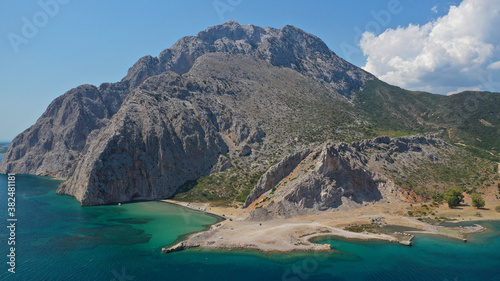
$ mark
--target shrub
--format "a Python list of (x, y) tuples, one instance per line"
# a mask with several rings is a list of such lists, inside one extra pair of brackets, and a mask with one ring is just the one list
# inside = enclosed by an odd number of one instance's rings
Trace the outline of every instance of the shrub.
[(495, 210), (498, 212), (500, 212), (500, 205), (498, 206), (496, 206)]
[(485, 202), (481, 195), (476, 193), (471, 195), (472, 203), (472, 205), (476, 208), (481, 208), (485, 206)]
[(443, 202), (444, 198), (443, 194), (435, 194), (431, 196), (436, 202), (436, 206), (437, 205), (442, 202)]
[(457, 188), (451, 188), (447, 190), (444, 195), (444, 200), (449, 204), (447, 205), (451, 208), (457, 207), (456, 206), (460, 205), (461, 202), (463, 202), (464, 195), (463, 195), (461, 190)]

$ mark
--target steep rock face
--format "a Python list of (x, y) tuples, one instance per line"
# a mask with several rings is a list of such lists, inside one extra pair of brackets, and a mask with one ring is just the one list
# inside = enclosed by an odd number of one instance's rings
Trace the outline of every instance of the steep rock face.
[(351, 97), (354, 91), (359, 90), (367, 80), (375, 79), (372, 75), (338, 57), (322, 40), (293, 26), (286, 26), (280, 29), (258, 27), (253, 25), (241, 25), (232, 20), (220, 25), (214, 26), (200, 32), (195, 36), (188, 36), (180, 39), (170, 48), (165, 50), (156, 58), (149, 56), (143, 57), (130, 70), (124, 80), (131, 81), (131, 86), (137, 86), (148, 77), (169, 71), (181, 74), (187, 73), (198, 58), (205, 54), (214, 52), (238, 54), (249, 54), (254, 55), (271, 63), (272, 65), (294, 69), (307, 76), (319, 79), (333, 90), (347, 97)]
[(284, 157), (280, 162), (273, 166), (260, 178), (258, 183), (253, 189), (250, 194), (247, 198), (243, 206), (244, 209), (253, 202), (263, 194), (273, 188), (293, 171), (302, 160), (309, 155), (311, 149), (305, 149), (294, 154)]
[[(210, 171), (210, 167), (217, 163), (219, 154), (226, 153), (227, 148), (217, 131), (216, 124), (211, 121), (205, 110), (197, 108), (198, 112), (193, 112), (194, 108), (183, 104), (182, 96), (166, 96), (156, 92), (149, 92), (145, 87), (141, 87), (130, 96), (120, 110), (113, 118), (108, 126), (100, 132), (88, 145), (81, 160), (77, 163), (68, 180), (59, 187), (58, 193), (72, 194), (85, 205), (91, 205), (138, 200), (148, 200), (168, 197), (187, 180), (193, 180)], [(173, 82), (179, 77), (165, 77), (166, 83)]]
[(69, 91), (52, 102), (44, 113), (34, 125), (16, 137), (13, 141), (0, 166), (0, 173), (36, 174), (41, 175), (66, 176), (69, 169), (84, 147), (90, 133), (94, 130), (99, 129), (106, 125), (109, 118), (117, 112), (128, 92), (128, 86), (124, 83), (109, 84), (105, 83), (98, 88), (90, 85), (80, 86)]
[[(293, 117), (298, 115), (306, 117), (317, 113), (306, 108), (299, 110), (283, 102), (296, 98), (306, 100), (314, 108), (321, 108), (330, 93), (315, 80), (305, 77), (290, 69), (273, 66), (265, 61), (250, 55), (236, 55), (225, 53), (210, 53), (199, 58), (188, 73), (181, 75), (171, 72), (150, 77), (129, 95), (118, 112), (112, 117), (107, 126), (93, 135), (64, 183), (58, 188), (58, 193), (73, 195), (85, 205), (94, 205), (128, 201), (170, 197), (184, 183), (208, 174), (214, 169), (222, 170), (231, 167), (231, 163), (221, 162), (220, 155), (228, 153), (230, 148), (247, 148), (244, 158), (257, 153), (263, 156), (274, 149), (270, 146), (266, 146), (267, 140), (279, 137), (289, 141), (294, 136), (285, 134), (290, 128), (303, 126), (301, 120)], [(330, 103), (339, 109), (349, 107), (348, 103), (338, 100)], [(316, 122), (324, 122), (320, 118), (313, 117)], [(285, 125), (281, 120), (293, 120)]]
[[(295, 70), (306, 76), (322, 82), (331, 91), (324, 94), (337, 99), (337, 92), (348, 98), (368, 80), (375, 79), (372, 75), (354, 66), (338, 57), (318, 38), (292, 26), (286, 26), (280, 29), (258, 27), (253, 25), (241, 25), (234, 21), (229, 21), (223, 24), (211, 27), (195, 36), (183, 37), (170, 48), (163, 51), (158, 57), (146, 56), (138, 60), (121, 82), (112, 84), (106, 83), (97, 88), (89, 85), (80, 86), (57, 98), (48, 108), (42, 117), (30, 128), (15, 138), (0, 167), (0, 173), (9, 172), (31, 174), (51, 175), (65, 177), (84, 147), (91, 132), (102, 128), (118, 110), (125, 97), (150, 77), (171, 71), (181, 75), (190, 71), (200, 57), (209, 53), (224, 53), (252, 55), (268, 62), (275, 66), (284, 67)], [(251, 133), (236, 124), (235, 129), (240, 130), (242, 134)]]
[[(246, 201), (246, 206), (263, 204), (263, 208), (255, 209), (249, 219), (256, 220), (268, 219), (275, 217), (291, 217), (310, 213), (337, 210), (347, 210), (359, 207), (369, 202), (393, 202), (405, 199), (405, 191), (398, 188), (382, 168), (392, 162), (391, 156), (397, 154), (401, 161), (407, 160), (409, 162), (416, 158), (427, 159), (425, 152), (432, 152), (447, 146), (446, 142), (433, 137), (416, 136), (391, 139), (387, 137), (381, 137), (371, 140), (366, 140), (349, 145), (344, 143), (337, 144), (327, 143), (304, 159), (300, 165), (306, 168), (296, 172), (296, 180), (285, 182), (280, 180), (283, 176), (276, 179), (280, 184), (275, 192), (262, 193), (262, 199), (258, 203), (253, 197)], [(272, 200), (272, 204), (265, 204)], [(431, 158), (426, 161), (433, 161)], [(256, 188), (260, 188), (257, 184)]]

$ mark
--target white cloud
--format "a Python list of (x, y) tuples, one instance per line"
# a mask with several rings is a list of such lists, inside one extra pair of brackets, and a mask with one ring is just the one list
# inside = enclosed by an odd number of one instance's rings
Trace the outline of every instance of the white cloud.
[(500, 70), (500, 61), (496, 61), (498, 62), (491, 63), (488, 67), (488, 69), (495, 70)]
[(457, 89), (458, 90), (452, 91), (447, 93), (446, 95), (451, 95), (459, 93), (466, 91), (480, 91), (481, 89), (477, 87), (461, 87)]
[(448, 14), (424, 25), (411, 25), (394, 29), (388, 29), (378, 36), (369, 32), (364, 33), (360, 43), (362, 50), (367, 58), (367, 62), (364, 68), (386, 82), (410, 89), (428, 91), (436, 93), (449, 93), (461, 89), (489, 89), (492, 85), (484, 85), (485, 77), (493, 70), (500, 69), (500, 34), (497, 30), (500, 25), (500, 0), (465, 0), (458, 6), (451, 6)]
[(438, 13), (438, 9), (437, 5), (436, 5), (432, 7), (431, 10), (432, 12), (437, 13)]

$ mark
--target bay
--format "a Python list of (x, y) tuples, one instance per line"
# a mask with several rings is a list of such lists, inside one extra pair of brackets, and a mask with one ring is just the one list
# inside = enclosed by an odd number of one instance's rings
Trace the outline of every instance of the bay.
[(265, 254), (249, 251), (224, 251), (195, 249), (169, 254), (161, 254), (161, 248), (174, 243), (187, 234), (203, 230), (209, 225), (217, 222), (218, 218), (204, 213), (161, 202), (144, 202), (115, 206), (82, 207), (73, 197), (54, 194), (60, 181), (51, 178), (23, 175), (16, 175), (16, 274), (9, 273), (6, 261), (10, 250), (8, 244), (7, 175), (0, 175), (0, 211), (2, 224), (0, 228), (0, 280), (229, 280), (444, 280), (499, 280), (500, 272), (500, 222), (481, 222), (490, 230), (485, 233), (472, 236), (468, 243), (440, 237), (420, 235), (415, 238), (413, 248), (385, 242), (347, 240), (329, 237), (319, 239), (315, 242), (329, 244), (337, 251), (330, 253)]

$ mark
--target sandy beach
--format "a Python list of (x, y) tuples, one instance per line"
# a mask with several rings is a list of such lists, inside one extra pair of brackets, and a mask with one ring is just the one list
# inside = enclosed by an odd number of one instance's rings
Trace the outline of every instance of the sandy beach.
[[(177, 244), (163, 249), (164, 252), (172, 252), (195, 247), (200, 247), (218, 249), (236, 249), (255, 250), (263, 252), (327, 251), (331, 250), (330, 245), (323, 245), (310, 242), (311, 239), (322, 236), (336, 236), (350, 239), (371, 240), (381, 240), (410, 246), (415, 233), (423, 233), (440, 235), (465, 241), (470, 234), (485, 231), (483, 227), (479, 226), (465, 227), (442, 227), (418, 218), (405, 215), (408, 211), (416, 208), (410, 203), (382, 204), (375, 204), (349, 211), (316, 214), (289, 219), (278, 219), (263, 221), (247, 221), (250, 209), (214, 206), (209, 203), (202, 203), (182, 202), (171, 200), (161, 200), (170, 203), (219, 216), (226, 219), (212, 226), (209, 230), (190, 235), (187, 239)], [(450, 209), (444, 204), (435, 207), (432, 212), (441, 217), (447, 217), (448, 222), (456, 222), (482, 220), (500, 220), (500, 213), (490, 209), (475, 209), (467, 205), (470, 198), (466, 198), (465, 205), (455, 209)], [(406, 231), (386, 231), (383, 226), (396, 226), (412, 228)], [(356, 228), (358, 231), (348, 231)], [(488, 202), (492, 204), (497, 202)]]

